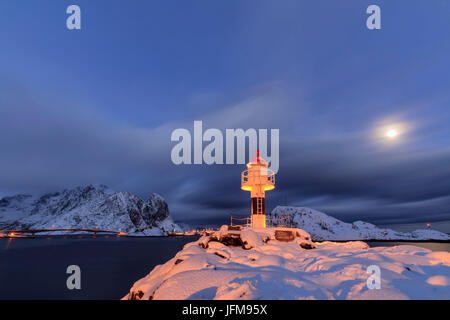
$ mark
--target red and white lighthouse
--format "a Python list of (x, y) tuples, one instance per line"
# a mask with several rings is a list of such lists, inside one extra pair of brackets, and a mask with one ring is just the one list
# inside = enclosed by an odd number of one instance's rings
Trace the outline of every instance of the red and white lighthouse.
[(257, 154), (247, 165), (248, 169), (242, 172), (241, 177), (241, 189), (247, 191), (251, 191), (251, 227), (258, 228), (266, 228), (265, 205), (265, 192), (275, 188), (275, 173), (270, 169), (268, 169), (268, 162), (259, 157), (259, 150), (257, 150)]

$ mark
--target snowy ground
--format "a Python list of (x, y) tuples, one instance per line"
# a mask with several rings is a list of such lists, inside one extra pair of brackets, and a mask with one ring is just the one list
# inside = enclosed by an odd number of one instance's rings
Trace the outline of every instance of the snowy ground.
[[(299, 229), (293, 229), (296, 238), (287, 243), (276, 240), (274, 229), (246, 229), (242, 231), (227, 231), (227, 227), (223, 226), (220, 231), (188, 244), (173, 258), (164, 264), (153, 269), (150, 274), (135, 283), (128, 294), (124, 299), (320, 299), (450, 299), (450, 252), (436, 252), (413, 246), (380, 247), (370, 248), (363, 242), (334, 243), (330, 242), (314, 243), (310, 241), (309, 234)], [(367, 273), (367, 268), (373, 264), (381, 269), (381, 289), (368, 289), (367, 280), (372, 274)]]

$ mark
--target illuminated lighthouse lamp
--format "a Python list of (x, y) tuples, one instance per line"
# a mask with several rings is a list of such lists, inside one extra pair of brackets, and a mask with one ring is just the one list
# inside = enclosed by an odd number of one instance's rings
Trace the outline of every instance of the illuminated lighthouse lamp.
[(275, 173), (270, 169), (268, 169), (268, 164), (264, 159), (259, 156), (259, 150), (257, 150), (257, 154), (247, 165), (248, 169), (242, 172), (241, 177), (241, 189), (247, 191), (251, 191), (251, 227), (258, 228), (266, 228), (265, 205), (265, 192), (275, 188)]

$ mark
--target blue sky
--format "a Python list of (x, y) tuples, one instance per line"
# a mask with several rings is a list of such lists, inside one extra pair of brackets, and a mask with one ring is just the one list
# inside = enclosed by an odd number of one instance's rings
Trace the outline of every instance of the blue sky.
[[(314, 206), (345, 220), (363, 219), (377, 223), (399, 223), (450, 220), (449, 150), (450, 54), (450, 3), (444, 0), (422, 1), (246, 1), (21, 1), (5, 0), (0, 3), (0, 147), (3, 155), (0, 161), (0, 195), (19, 193), (41, 193), (81, 184), (102, 183), (146, 197), (152, 192), (161, 193), (168, 201), (173, 215), (180, 220), (218, 221), (232, 211), (246, 215), (248, 195), (238, 189), (241, 166), (174, 166), (170, 161), (170, 132), (177, 127), (192, 129), (193, 120), (203, 120), (206, 127), (231, 128), (279, 128), (281, 157), (277, 189), (268, 198), (269, 209), (288, 198), (289, 204)], [(395, 143), (374, 142), (376, 129), (395, 124), (408, 128)], [(82, 11), (82, 30), (70, 31), (65, 28), (66, 9), (69, 4), (78, 4)], [(382, 11), (382, 30), (370, 31), (365, 27), (366, 9), (369, 4), (378, 4)], [(231, 189), (229, 196), (221, 197), (223, 185)], [(259, 116), (247, 116), (257, 109)]]

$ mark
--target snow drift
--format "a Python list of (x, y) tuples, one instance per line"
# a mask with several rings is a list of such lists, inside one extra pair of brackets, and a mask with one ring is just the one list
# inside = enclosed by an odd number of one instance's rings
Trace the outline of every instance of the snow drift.
[(94, 228), (126, 232), (137, 235), (165, 235), (165, 231), (173, 231), (173, 229), (179, 229), (170, 216), (167, 204), (163, 198), (157, 194), (152, 194), (146, 202), (129, 192), (116, 192), (103, 185), (97, 186), (90, 185), (85, 187), (80, 187), (38, 197), (27, 195), (19, 195), (11, 197), (6, 197), (0, 200), (0, 229), (37, 229), (60, 228)]
[[(436, 252), (412, 246), (383, 247), (369, 248), (367, 244), (361, 241), (342, 243), (312, 243), (309, 234), (299, 229), (291, 230), (293, 236), (287, 241), (277, 240), (276, 229), (245, 229), (241, 231), (228, 230), (224, 225), (219, 231), (188, 244), (169, 261), (156, 267), (145, 277), (136, 282), (124, 298), (134, 300), (163, 299), (352, 299), (450, 299), (450, 252)], [(368, 289), (367, 280), (371, 274), (367, 274), (367, 267), (377, 265), (381, 270), (381, 289)]]
[(303, 229), (311, 234), (312, 239), (316, 241), (323, 240), (450, 240), (450, 235), (434, 230), (427, 229), (425, 230), (417, 230), (410, 233), (399, 232), (389, 229), (379, 228), (372, 224), (362, 221), (358, 221), (351, 223), (346, 223), (319, 211), (309, 208), (301, 207), (277, 206), (268, 216), (268, 218), (275, 219), (283, 218), (287, 217), (287, 221), (294, 227)]

